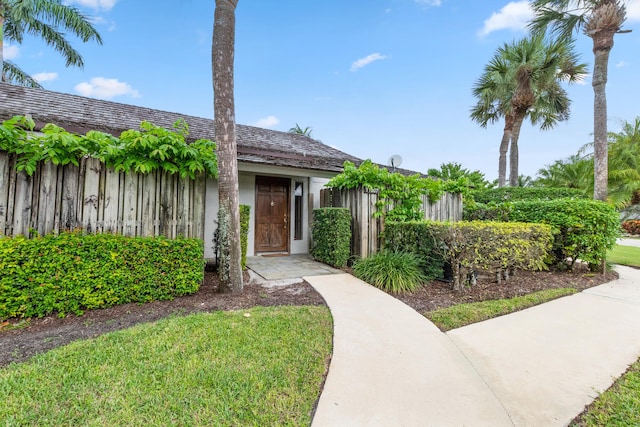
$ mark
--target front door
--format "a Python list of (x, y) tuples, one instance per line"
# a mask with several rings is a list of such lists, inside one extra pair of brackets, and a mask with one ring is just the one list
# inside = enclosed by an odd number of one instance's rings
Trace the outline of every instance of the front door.
[(291, 184), (289, 179), (269, 177), (262, 177), (258, 176), (256, 179), (256, 206), (255, 249), (256, 253), (263, 252), (288, 252), (289, 232), (289, 191)]

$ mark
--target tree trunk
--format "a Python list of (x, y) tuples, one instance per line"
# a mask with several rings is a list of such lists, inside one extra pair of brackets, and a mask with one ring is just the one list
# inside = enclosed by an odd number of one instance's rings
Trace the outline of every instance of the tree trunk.
[(214, 97), (214, 121), (219, 169), (219, 207), (221, 258), (219, 268), (220, 281), (219, 292), (241, 292), (243, 288), (243, 278), (241, 266), (241, 256), (237, 154), (237, 147), (235, 127), (234, 78), (235, 10), (238, 0), (216, 0), (212, 49), (212, 58)]
[(614, 32), (602, 31), (593, 35), (593, 50), (595, 59), (592, 83), (594, 94), (594, 199), (599, 200), (606, 201), (608, 193), (608, 151), (607, 128), (607, 114), (606, 85), (608, 77), (608, 63), (610, 50), (613, 46), (613, 42)]
[(5, 6), (2, 0), (0, 0), (0, 82), (5, 82), (4, 63), (4, 56), (3, 52), (4, 44), (4, 34), (5, 12)]
[(522, 124), (523, 124), (525, 116), (523, 115), (516, 118), (514, 122), (513, 129), (511, 137), (510, 152), (510, 168), (509, 185), (512, 187), (517, 187), (519, 184), (518, 180), (519, 172), (519, 157), (518, 142)]
[(499, 160), (498, 183), (498, 187), (504, 187), (506, 183), (506, 156), (509, 146), (510, 141), (512, 136), (513, 120), (512, 116), (505, 116), (505, 125), (499, 151)]

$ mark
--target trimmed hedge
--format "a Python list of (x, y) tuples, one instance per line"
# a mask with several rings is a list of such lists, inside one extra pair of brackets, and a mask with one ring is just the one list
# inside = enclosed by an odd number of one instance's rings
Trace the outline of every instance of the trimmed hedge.
[(161, 237), (129, 237), (107, 234), (90, 234), (84, 235), (79, 232), (64, 232), (57, 236), (53, 234), (29, 240), (21, 236), (0, 239), (0, 320), (15, 317), (43, 317), (56, 311), (61, 318), (70, 312), (80, 316), (87, 309), (102, 308), (132, 302), (145, 302), (167, 299), (196, 292), (202, 282), (204, 271), (203, 244), (201, 240), (180, 238), (173, 240)]
[(469, 222), (446, 223), (429, 221), (418, 221), (405, 223), (393, 223), (385, 231), (385, 240), (392, 243), (394, 248), (403, 248), (422, 257), (426, 256), (436, 259), (441, 257), (450, 263), (453, 271), (453, 287), (457, 290), (462, 289), (470, 272), (476, 270), (484, 270), (499, 273), (504, 270), (522, 269), (527, 270), (539, 270), (545, 268), (545, 261), (553, 239), (551, 228), (547, 225), (537, 224), (486, 222), (479, 221)]
[(427, 279), (427, 281), (443, 277), (444, 263), (445, 263), (444, 248), (442, 242), (434, 233), (432, 222), (421, 221), (399, 222), (385, 221), (384, 238), (385, 250), (396, 252), (406, 252), (415, 254), (421, 260), (421, 267)]
[(489, 203), (493, 202), (498, 203), (509, 201), (540, 200), (553, 200), (563, 198), (573, 198), (586, 199), (588, 198), (582, 190), (569, 188), (547, 188), (525, 187), (499, 187), (501, 188), (485, 189), (472, 192), (473, 199), (478, 203)]
[(498, 273), (498, 281), (500, 281), (502, 272), (518, 269), (527, 270), (541, 270), (546, 268), (545, 260), (553, 240), (551, 227), (541, 224), (511, 223), (475, 221), (471, 222), (464, 221), (450, 224), (444, 223), (433, 223), (434, 232), (442, 241), (446, 249), (446, 256), (451, 265), (453, 276), (453, 289), (458, 290), (462, 289), (470, 274), (478, 269)]
[(560, 199), (549, 201), (529, 201), (515, 202), (509, 214), (509, 220), (533, 223), (543, 223), (551, 225), (554, 231), (555, 239), (553, 246), (553, 253), (556, 263), (572, 268), (574, 262), (579, 259), (589, 264), (592, 271), (600, 269), (605, 261), (607, 251), (613, 247), (620, 232), (619, 214), (612, 206), (604, 202), (587, 199)]
[(351, 214), (349, 210), (345, 208), (321, 208), (313, 210), (313, 224), (312, 228), (313, 246), (310, 252), (314, 258), (319, 261), (338, 268), (345, 266), (350, 257), (351, 243)]

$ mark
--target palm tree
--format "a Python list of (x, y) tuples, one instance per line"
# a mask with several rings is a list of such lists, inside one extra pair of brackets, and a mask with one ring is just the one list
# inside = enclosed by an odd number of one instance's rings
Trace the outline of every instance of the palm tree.
[(235, 10), (239, 0), (215, 0), (215, 7), (212, 52), (212, 61), (214, 96), (214, 121), (219, 169), (218, 193), (219, 197), (218, 225), (219, 229), (220, 253), (219, 273), (220, 279), (219, 292), (241, 292), (243, 288), (243, 277), (241, 265), (241, 253), (237, 148), (235, 120), (234, 83), (235, 21)]
[(550, 165), (548, 165), (538, 171), (538, 176), (534, 182), (534, 186), (554, 188), (574, 188), (583, 190), (585, 194), (592, 190), (593, 184), (593, 160), (587, 156), (583, 156), (580, 154), (575, 154), (564, 160), (559, 160)]
[(66, 36), (66, 32), (73, 34), (84, 42), (93, 40), (102, 45), (102, 39), (87, 17), (74, 7), (62, 4), (60, 0), (0, 0), (0, 59), (1, 81), (15, 83), (21, 85), (35, 87), (41, 87), (39, 83), (11, 61), (4, 60), (3, 52), (4, 40), (10, 40), (19, 44), (23, 42), (25, 33), (38, 37), (51, 46), (62, 55), (66, 62), (66, 67), (73, 66), (82, 68), (84, 64), (82, 57), (71, 45)]
[(536, 16), (530, 24), (530, 28), (537, 33), (543, 33), (549, 31), (565, 39), (570, 39), (574, 32), (582, 31), (593, 40), (594, 63), (592, 83), (594, 95), (594, 199), (603, 201), (607, 199), (608, 179), (607, 118), (606, 87), (608, 75), (609, 54), (614, 44), (614, 34), (623, 32), (622, 27), (626, 19), (626, 9), (624, 0), (533, 0), (531, 6)]
[(613, 132), (609, 133), (608, 143), (609, 171), (608, 200), (618, 207), (626, 207), (635, 199), (640, 195), (640, 117), (636, 117), (635, 122), (623, 122), (621, 131), (617, 133)]
[(297, 122), (295, 126), (295, 127), (290, 128), (288, 132), (294, 134), (305, 135), (303, 136), (311, 137), (312, 132), (312, 128), (310, 127), (301, 128)]
[(518, 186), (518, 166), (519, 162), (518, 143), (521, 127), (527, 116), (533, 125), (539, 125), (542, 130), (552, 129), (559, 121), (568, 120), (570, 101), (566, 92), (559, 84), (564, 81), (572, 83), (586, 76), (586, 64), (579, 63), (571, 42), (565, 40), (548, 42), (541, 36), (531, 36), (501, 47), (496, 52), (473, 89), (473, 94), (479, 100), (471, 111), (471, 118), (484, 127), (502, 118), (506, 121), (500, 146), (499, 173), (498, 183), (501, 188), (506, 182), (506, 154), (510, 149), (510, 165), (509, 182), (511, 186)]

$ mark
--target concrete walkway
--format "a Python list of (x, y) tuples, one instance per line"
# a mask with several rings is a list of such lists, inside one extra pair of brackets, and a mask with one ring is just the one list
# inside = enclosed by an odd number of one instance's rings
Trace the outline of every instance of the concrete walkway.
[(407, 305), (347, 274), (305, 277), (327, 301), (334, 319), (334, 351), (328, 375), (312, 425), (316, 427), (341, 426), (565, 426), (640, 356), (640, 270), (618, 266), (621, 279), (555, 301), (505, 316), (444, 333)]

